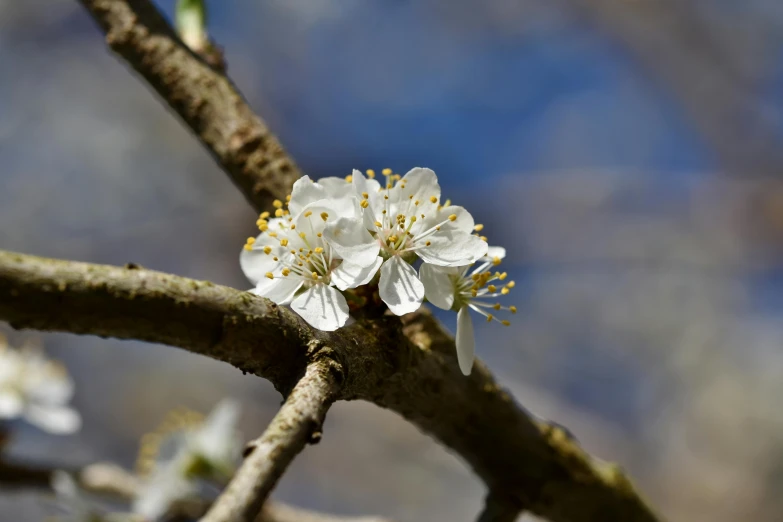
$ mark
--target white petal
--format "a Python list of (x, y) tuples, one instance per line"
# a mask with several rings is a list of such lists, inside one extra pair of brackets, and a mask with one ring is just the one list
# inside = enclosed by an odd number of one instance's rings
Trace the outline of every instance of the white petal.
[(457, 326), (456, 344), (458, 363), (461, 370), (464, 375), (470, 375), (474, 360), (475, 350), (475, 341), (472, 320), (467, 306), (460, 309), (458, 313)]
[(324, 187), (319, 184), (312, 181), (309, 176), (305, 175), (297, 180), (294, 184), (292, 188), (291, 198), (288, 204), (288, 209), (292, 215), (296, 215), (308, 204), (324, 199), (328, 196), (327, 192)]
[(267, 298), (279, 305), (285, 305), (290, 303), (296, 292), (303, 284), (301, 279), (293, 277), (286, 277), (282, 276), (271, 280), (265, 277), (260, 281), (255, 288), (250, 290), (251, 293)]
[(340, 257), (355, 265), (364, 266), (370, 266), (374, 264), (380, 249), (379, 243), (370, 234), (362, 222), (358, 219), (340, 218), (335, 221), (328, 223), (323, 232), (323, 237)]
[(382, 258), (378, 255), (374, 264), (367, 267), (356, 265), (344, 260), (338, 267), (331, 272), (331, 281), (338, 289), (343, 290), (351, 288), (356, 288), (368, 283), (375, 275), (383, 262)]
[(487, 253), (482, 259), (482, 261), (491, 261), (495, 258), (503, 259), (506, 255), (506, 251), (504, 247), (490, 246), (489, 245)]
[(450, 205), (452, 206), (444, 207), (438, 212), (438, 218), (439, 222), (447, 220), (451, 215), (455, 215), (456, 219), (453, 221), (449, 220), (440, 227), (444, 230), (451, 230), (458, 231), (470, 234), (474, 231), (475, 222), (471, 214), (461, 206)]
[(382, 264), (379, 285), (380, 296), (394, 314), (399, 316), (416, 311), (420, 306), (424, 297), (424, 287), (412, 266), (397, 256), (393, 256)]
[(425, 296), (429, 302), (437, 307), (448, 311), (453, 305), (455, 297), (455, 289), (454, 284), (450, 276), (454, 276), (458, 274), (459, 269), (455, 268), (435, 266), (427, 263), (423, 263), (419, 270), (420, 278), (425, 290)]
[(188, 498), (196, 493), (196, 484), (186, 479), (181, 469), (183, 465), (182, 459), (189, 457), (183, 453), (182, 458), (178, 458), (168, 464), (155, 469), (147, 482), (143, 484), (133, 503), (133, 512), (142, 516), (147, 520), (153, 521), (158, 520), (168, 512), (174, 502)]
[(29, 404), (25, 410), (24, 416), (30, 423), (35, 425), (45, 431), (55, 434), (68, 434), (73, 433), (79, 430), (81, 426), (81, 419), (79, 413), (74, 409), (67, 407), (46, 407), (34, 404)]
[(343, 326), (349, 317), (349, 311), (347, 303), (343, 295), (335, 288), (322, 284), (317, 284), (296, 298), (291, 304), (291, 308), (313, 327), (323, 331), (333, 331)]
[(486, 242), (474, 235), (457, 232), (442, 231), (426, 238), (431, 244), (426, 247), (420, 248), (416, 252), (423, 261), (440, 266), (448, 266), (452, 267), (470, 265), (485, 255), (488, 247)]
[[(311, 241), (311, 247), (315, 248), (312, 242), (317, 240), (315, 236), (319, 233), (322, 233), (327, 223), (334, 221), (342, 217), (358, 219), (359, 214), (356, 208), (358, 204), (352, 194), (344, 198), (323, 200), (310, 204), (303, 208), (303, 211), (294, 218), (294, 222), (296, 226), (295, 232), (306, 234), (308, 241)], [(313, 212), (308, 216), (304, 215), (310, 212)]]
[(214, 408), (197, 432), (195, 437), (196, 451), (216, 467), (222, 467), (231, 466), (240, 455), (240, 444), (236, 428), (240, 413), (240, 406), (236, 401), (229, 399), (224, 399)]
[(381, 211), (383, 207), (381, 200), (382, 196), (380, 183), (374, 179), (367, 179), (359, 170), (354, 170), (352, 176), (352, 184), (356, 198), (360, 200), (366, 192), (368, 196), (369, 208), (363, 210), (363, 219), (366, 227), (370, 230), (375, 230), (374, 222), (377, 218), (375, 214)]
[(2, 390), (0, 393), (0, 419), (12, 419), (18, 417), (24, 408), (23, 398), (15, 390)]
[(267, 245), (254, 244), (254, 248), (248, 251), (243, 248), (240, 254), (240, 265), (243, 272), (248, 280), (255, 285), (259, 283), (264, 278), (266, 273), (277, 271), (280, 266), (280, 262), (274, 260), (274, 256), (280, 258), (284, 250), (278, 244), (272, 245), (273, 250), (268, 254), (264, 253), (263, 246)]
[(345, 178), (335, 177), (327, 177), (318, 179), (318, 182), (325, 190), (328, 197), (343, 197), (351, 186), (351, 183), (348, 183)]
[(48, 366), (47, 371), (41, 372), (35, 378), (28, 381), (26, 388), (26, 393), (30, 401), (42, 404), (55, 405), (62, 405), (68, 402), (74, 394), (74, 384), (67, 374), (61, 373), (59, 369), (55, 370), (52, 366)]

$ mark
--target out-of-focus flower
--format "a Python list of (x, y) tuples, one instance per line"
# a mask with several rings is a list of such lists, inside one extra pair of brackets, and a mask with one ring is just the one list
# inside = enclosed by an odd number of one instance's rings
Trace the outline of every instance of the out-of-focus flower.
[(505, 249), (498, 247), (490, 247), (486, 256), (481, 259), (478, 264), (458, 267), (446, 267), (425, 263), (420, 267), (420, 275), (428, 301), (439, 308), (458, 311), (456, 342), (458, 361), (462, 374), (469, 375), (474, 361), (475, 343), (472, 320), (468, 310), (471, 309), (487, 318), (487, 322), (498, 321), (507, 326), (511, 323), (506, 320), (497, 320), (492, 311), (506, 310), (516, 314), (516, 306), (503, 307), (500, 303), (494, 302), (494, 298), (508, 294), (514, 286), (513, 280), (505, 284), (498, 284), (508, 276), (505, 272), (491, 271), (490, 269), (500, 264), (505, 255)]
[(194, 412), (182, 411), (173, 413), (158, 432), (147, 435), (142, 442), (139, 466), (143, 483), (133, 504), (133, 511), (152, 521), (162, 519), (175, 503), (199, 496), (201, 481), (225, 483), (235, 471), (241, 457), (242, 439), (236, 428), (240, 408), (233, 400), (224, 400), (218, 404), (206, 419)]
[(0, 338), (0, 419), (11, 419), (22, 418), (45, 431), (56, 434), (69, 434), (79, 430), (81, 423), (81, 418), (77, 411), (67, 405), (73, 395), (74, 386), (64, 367), (59, 363), (46, 359), (40, 349), (29, 347), (19, 350), (9, 347), (4, 338)]

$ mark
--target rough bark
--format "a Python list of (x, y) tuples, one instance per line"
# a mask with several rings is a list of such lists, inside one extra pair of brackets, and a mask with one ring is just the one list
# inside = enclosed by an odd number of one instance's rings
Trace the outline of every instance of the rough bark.
[(420, 312), (404, 318), (404, 328), (396, 316), (362, 321), (332, 333), (315, 331), (290, 311), (248, 293), (209, 283), (133, 267), (124, 268), (56, 260), (12, 253), (0, 253), (0, 318), (17, 328), (29, 328), (143, 340), (176, 346), (223, 361), (267, 379), (287, 396), (309, 363), (329, 359), (341, 388), (337, 400), (363, 399), (397, 412), (461, 456), (481, 477), (498, 500), (558, 522), (648, 522), (657, 520), (618, 466), (593, 460), (560, 427), (536, 421), (501, 388), (479, 361), (470, 377), (464, 377), (457, 366), (453, 341), (427, 312)]

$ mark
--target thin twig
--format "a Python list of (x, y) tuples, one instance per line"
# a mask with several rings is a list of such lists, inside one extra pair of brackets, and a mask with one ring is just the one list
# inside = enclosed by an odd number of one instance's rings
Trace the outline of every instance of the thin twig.
[(476, 522), (514, 522), (521, 515), (522, 509), (505, 499), (490, 493), (485, 500), (485, 505)]
[(300, 176), (298, 168), (263, 122), (252, 110), (230, 80), (194, 53), (182, 42), (157, 8), (149, 0), (79, 0), (106, 34), (106, 43), (139, 74), (183, 120), (256, 209), (260, 211), (269, 207), (273, 199), (284, 199), (294, 181)]
[(226, 488), (203, 518), (201, 522), (252, 522), (260, 512), (261, 507), (288, 466), (307, 444), (320, 440), (322, 424), (327, 411), (339, 393), (338, 380), (326, 360), (309, 365), (304, 376), (298, 382), (262, 436), (248, 445), (244, 461)]
[(141, 340), (172, 345), (221, 360), (272, 381), (281, 391), (288, 392), (313, 358), (328, 357), (342, 371), (343, 381), (339, 399), (363, 399), (397, 412), (464, 458), (491, 490), (554, 522), (651, 522), (657, 520), (620, 469), (615, 465), (599, 462), (587, 455), (564, 429), (534, 419), (503, 390), (479, 361), (469, 379), (462, 375), (456, 363), (454, 342), (424, 310), (407, 318), (403, 331), (395, 316), (362, 321), (328, 334), (311, 328), (290, 311), (276, 306), (267, 300), (226, 287), (134, 267), (124, 268), (56, 260), (0, 251), (0, 320), (8, 320), (13, 327), (61, 331)]

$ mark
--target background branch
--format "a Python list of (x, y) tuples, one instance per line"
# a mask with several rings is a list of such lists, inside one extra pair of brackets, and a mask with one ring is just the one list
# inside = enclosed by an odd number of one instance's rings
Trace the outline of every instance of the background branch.
[(14, 328), (64, 331), (169, 344), (218, 359), (272, 381), (284, 394), (291, 390), (309, 363), (327, 359), (333, 364), (342, 389), (337, 399), (363, 399), (397, 412), (459, 454), (486, 483), (491, 492), (510, 503), (557, 522), (637, 522), (657, 520), (618, 467), (591, 459), (563, 429), (531, 418), (498, 384), (479, 361), (470, 377), (464, 377), (456, 366), (454, 343), (427, 311), (405, 317), (404, 329), (396, 316), (362, 321), (331, 333), (314, 330), (290, 311), (261, 298), (226, 287), (134, 267), (124, 268), (48, 259), (0, 251), (0, 320), (8, 320)]
[(263, 435), (247, 446), (244, 461), (227, 486), (204, 517), (201, 522), (253, 522), (271, 491), (292, 461), (304, 448), (306, 444), (319, 442), (324, 417), (339, 391), (336, 375), (342, 371), (326, 358), (319, 362), (308, 365), (305, 375), (299, 380)]
[(300, 176), (298, 168), (263, 122), (251, 109), (231, 81), (184, 45), (160, 12), (148, 0), (79, 0), (106, 34), (106, 43), (137, 72), (183, 120), (256, 209), (268, 208), (273, 199), (284, 199), (294, 181)]

